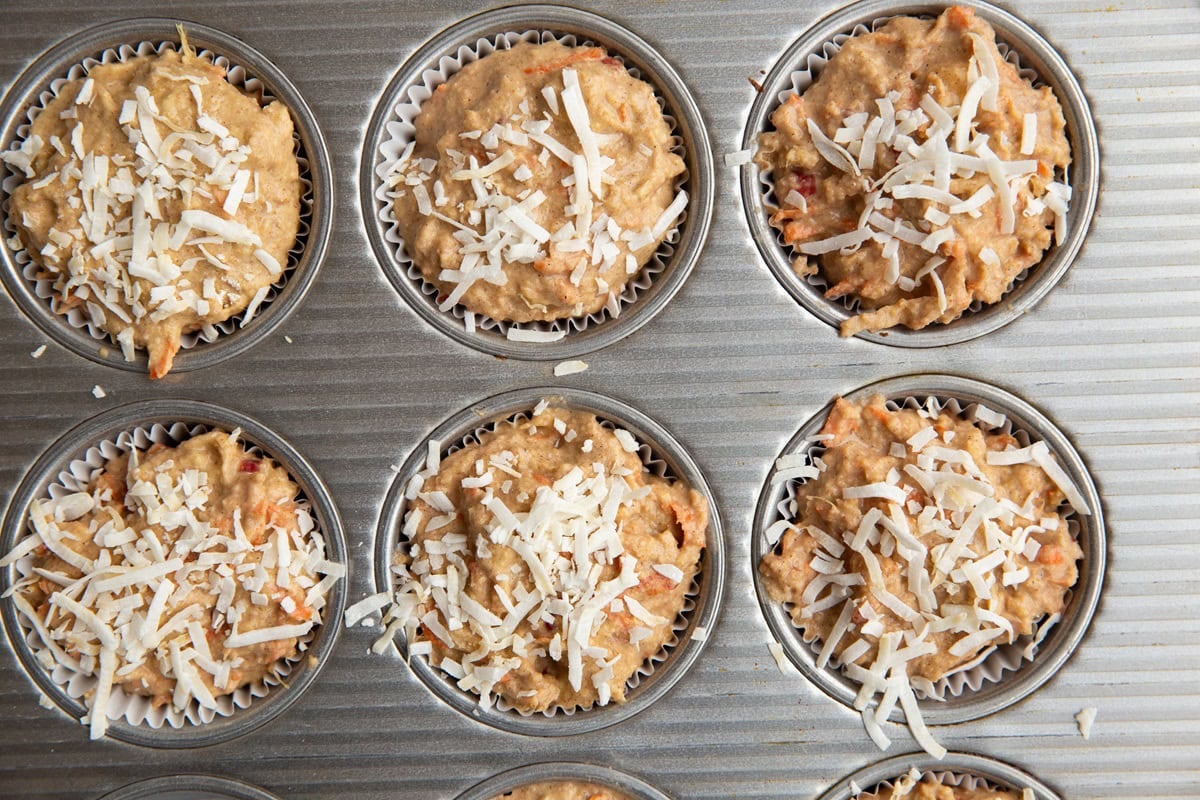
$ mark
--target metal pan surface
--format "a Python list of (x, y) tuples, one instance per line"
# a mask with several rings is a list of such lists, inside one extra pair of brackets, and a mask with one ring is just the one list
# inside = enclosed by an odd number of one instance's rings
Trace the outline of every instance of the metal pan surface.
[[(843, 778), (886, 757), (865, 737), (859, 717), (785, 664), (781, 673), (766, 645), (775, 640), (756, 597), (751, 551), (756, 503), (779, 451), (833, 396), (900, 375), (948, 374), (1003, 387), (1040, 411), (1082, 453), (1103, 505), (1107, 534), (1105, 582), (1089, 627), (1067, 662), (1036, 693), (984, 717), (935, 729), (942, 745), (1014, 765), (1069, 798), (1194, 798), (1200, 778), (1200, 611), (1197, 476), (1200, 465), (1200, 158), (1195, 145), (1200, 116), (1200, 8), (1191, 0), (1006, 0), (998, 6), (1037, 32), (1061, 57), (1091, 107), (1102, 161), (1097, 211), (1070, 268), (1049, 293), (1004, 326), (967, 341), (913, 349), (847, 338), (798, 304), (773, 274), (748, 229), (740, 182), (746, 168), (726, 165), (723, 155), (741, 150), (759, 84), (806, 33), (849, 5), (838, 0), (626, 3), (598, 0), (588, 10), (634, 34), (662, 58), (693, 97), (714, 163), (712, 224), (688, 278), (647, 324), (582, 356), (588, 370), (556, 378), (554, 361), (496, 357), (445, 335), (394, 290), (371, 246), (361, 201), (371, 119), (402, 64), (448, 29), (485, 10), (520, 15), (506, 0), (465, 4), (315, 0), (249, 5), (203, 0), (164, 0), (151, 13), (224, 32), (266, 57), (304, 98), (331, 156), (330, 234), (323, 264), (300, 304), (254, 345), (229, 358), (150, 383), (144, 374), (95, 363), (30, 321), (16, 296), (0, 298), (0, 507), (21, 502), (16, 490), (44, 452), (67, 431), (108, 409), (139, 401), (181, 399), (237, 409), (289, 442), (322, 478), (345, 526), (349, 567), (347, 603), (373, 594), (376, 529), (398, 466), (445, 420), (477, 399), (547, 385), (596, 392), (636, 409), (670, 430), (704, 475), (723, 521), (727, 563), (724, 599), (704, 650), (670, 691), (636, 715), (604, 729), (547, 738), (499, 730), (458, 714), (393, 657), (368, 653), (379, 628), (344, 629), (312, 685), (283, 713), (242, 737), (200, 748), (149, 748), (111, 739), (92, 742), (74, 718), (40, 704), (41, 694), (7, 642), (0, 642), (0, 797), (94, 800), (138, 780), (189, 773), (217, 773), (288, 799), (451, 800), (491, 776), (545, 761), (595, 764), (633, 774), (676, 800), (817, 798)], [(0, 93), (21, 92), (20, 77), (47, 51), (72, 37), (149, 13), (135, 1), (10, 0), (0, 12)], [(1087, 707), (1098, 711), (1086, 740), (1074, 716)]]

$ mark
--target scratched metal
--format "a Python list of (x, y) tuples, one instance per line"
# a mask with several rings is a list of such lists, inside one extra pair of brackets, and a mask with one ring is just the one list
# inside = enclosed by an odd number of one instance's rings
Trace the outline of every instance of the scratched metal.
[[(1020, 319), (977, 340), (939, 348), (904, 349), (845, 339), (796, 303), (771, 274), (750, 237), (735, 171), (720, 156), (739, 147), (755, 92), (747, 78), (761, 78), (810, 25), (840, 5), (832, 0), (593, 3), (588, 6), (642, 36), (674, 67), (695, 97), (714, 147), (717, 186), (711, 232), (692, 275), (663, 311), (637, 333), (587, 356), (588, 372), (556, 380), (551, 363), (492, 358), (436, 332), (393, 291), (369, 246), (358, 201), (361, 148), (373, 107), (406, 58), (437, 32), (488, 5), (375, 0), (162, 2), (151, 13), (212, 26), (244, 40), (276, 64), (305, 98), (323, 131), (332, 160), (334, 221), (327, 256), (304, 302), (262, 342), (226, 362), (156, 381), (84, 359), (50, 340), (7, 299), (0, 299), (0, 503), (7, 504), (24, 473), (56, 438), (93, 414), (133, 400), (179, 398), (215, 403), (249, 415), (289, 440), (326, 482), (344, 520), (351, 556), (350, 601), (373, 590), (374, 530), (396, 465), (444, 419), (472, 402), (515, 388), (560, 384), (609, 394), (655, 419), (676, 437), (708, 478), (725, 523), (728, 563), (722, 615), (702, 655), (677, 685), (645, 711), (612, 727), (571, 737), (528, 737), (492, 729), (452, 710), (412, 674), (394, 651), (368, 655), (375, 630), (347, 630), (310, 689), (281, 717), (239, 739), (202, 749), (153, 749), (113, 741), (87, 742), (85, 729), (60, 711), (46, 709), (6, 643), (0, 649), (0, 797), (94, 799), (137, 780), (180, 773), (212, 773), (258, 786), (282, 798), (452, 799), (493, 775), (536, 762), (588, 762), (633, 775), (674, 798), (814, 798), (884, 756), (869, 742), (856, 715), (791, 669), (780, 673), (765, 646), (771, 639), (751, 582), (750, 532), (755, 504), (775, 456), (801, 424), (837, 394), (900, 374), (952, 373), (992, 383), (1031, 402), (1073, 441), (1096, 481), (1105, 513), (1110, 556), (1099, 606), (1083, 642), (1051, 680), (1021, 702), (984, 718), (934, 729), (943, 745), (1017, 766), (1063, 798), (1195, 798), (1200, 780), (1200, 595), (1193, 568), (1200, 558), (1200, 93), (1200, 7), (1192, 0), (1009, 0), (1002, 5), (1045, 35), (1075, 72), (1094, 112), (1101, 151), (1100, 198), (1087, 240), (1065, 278)], [(90, 26), (149, 13), (144, 3), (6, 0), (0, 32), (0, 88), (7, 90), (42, 51)], [(1099, 709), (1090, 741), (1079, 736), (1073, 715), (1088, 705)], [(894, 753), (917, 749), (901, 726), (889, 723)]]

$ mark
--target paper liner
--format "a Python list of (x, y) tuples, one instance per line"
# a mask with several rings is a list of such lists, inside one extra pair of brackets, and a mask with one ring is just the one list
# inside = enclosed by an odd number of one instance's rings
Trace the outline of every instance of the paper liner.
[[(758, 133), (774, 130), (770, 118), (778, 107), (792, 94), (802, 95), (816, 79), (824, 67), (849, 39), (876, 31), (897, 15), (874, 18), (869, 25), (859, 22), (848, 32), (840, 33), (822, 44), (818, 50), (807, 54), (804, 65), (790, 74), (790, 87), (777, 93), (776, 103), (764, 117), (765, 128)], [(824, 294), (830, 284), (819, 271), (802, 277), (792, 269), (792, 278), (810, 288), (821, 302), (838, 306), (853, 315), (860, 313), (861, 303), (852, 293), (836, 299), (825, 299)], [(1002, 57), (1016, 69), (1019, 75), (1037, 87), (1044, 85), (1037, 72), (1021, 63), (1019, 56), (1002, 38), (1006, 31), (993, 25), (996, 30), (998, 50)], [(993, 304), (987, 304), (978, 299), (974, 300), (958, 319), (992, 305), (999, 305), (1005, 302), (1005, 296), (1058, 247), (1057, 241), (1045, 250), (1041, 261), (1030, 266), (1017, 275), (1005, 290), (1000, 300)], [(771, 171), (758, 170), (758, 187), (764, 208), (778, 208), (781, 204), (776, 195)], [(774, 244), (793, 265), (799, 260), (807, 258), (812, 265), (819, 263), (819, 256), (805, 256), (784, 241), (782, 232), (772, 226), (767, 226), (774, 236)], [(952, 323), (935, 323), (922, 330), (943, 328)], [(933, 14), (913, 14), (918, 18), (933, 19)], [(1056, 179), (1065, 179), (1065, 174), (1056, 174)]]
[[(1014, 642), (985, 649), (973, 660), (952, 670), (933, 683), (932, 694), (913, 684), (913, 691), (920, 700), (946, 702), (980, 690), (986, 683), (1001, 683), (1006, 673), (1018, 671), (1025, 661), (1033, 661), (1037, 654), (1038, 644), (1060, 620), (1056, 614), (1035, 622), (1032, 634), (1017, 637)], [(974, 423), (978, 402), (964, 404), (955, 398), (931, 394), (923, 396), (906, 395), (901, 401), (888, 400), (886, 405), (894, 411), (902, 408), (914, 410), (931, 408)], [(783, 498), (775, 506), (775, 516), (768, 521), (794, 520), (798, 512), (794, 489), (804, 481), (789, 480)], [(1014, 427), (1012, 419), (1005, 413), (1005, 423), (998, 428), (984, 427), (988, 430), (1005, 433), (1014, 437), (1022, 448), (1038, 440), (1025, 429)], [(1074, 510), (1065, 500), (1057, 510), (1067, 524), (1070, 533), (1077, 542), (1080, 536), (1080, 527)], [(805, 643), (816, 656), (821, 650), (821, 638), (792, 623)], [(810, 443), (805, 452), (810, 460), (825, 450), (820, 442)], [(1063, 609), (1069, 609), (1074, 590), (1068, 588), (1063, 597)], [(838, 658), (832, 657), (826, 669), (840, 671)], [(790, 606), (785, 605), (790, 621)], [(757, 563), (754, 568), (758, 580)]]
[[(401, 271), (436, 311), (440, 289), (424, 277), (407, 253), (386, 182), (387, 177), (415, 133), (413, 121), (420, 112), (420, 106), (437, 88), (465, 66), (499, 50), (507, 50), (520, 43), (559, 43), (565, 46), (597, 46), (594, 41), (568, 33), (558, 33), (547, 30), (527, 30), (523, 32), (510, 31), (480, 38), (472, 45), (463, 43), (452, 53), (446, 53), (422, 72), (419, 80), (406, 88), (393, 107), (375, 150), (382, 161), (374, 169), (374, 196), (377, 201), (376, 218), (383, 228), (385, 241), (390, 245), (393, 267)], [(562, 332), (566, 335), (618, 320), (619, 314), (635, 303), (641, 294), (652, 286), (656, 277), (670, 268), (682, 230), (688, 221), (694, 198), (689, 198), (689, 203), (652, 256), (633, 278), (624, 285), (618, 299), (618, 314), (614, 315), (606, 308), (583, 317), (567, 317), (551, 321), (519, 323), (497, 320), (469, 309), (461, 303), (446, 311), (462, 328), (466, 313), (473, 313), (475, 328), (506, 335), (510, 329)], [(694, 165), (689, 163), (676, 119), (670, 112), (657, 87), (636, 68), (625, 65), (629, 74), (651, 85), (672, 135), (672, 152), (684, 159), (685, 170), (675, 180), (674, 191), (688, 185)], [(625, 64), (622, 54), (604, 46), (610, 55)]]
[[(627, 697), (667, 659), (681, 642), (681, 634), (690, 626), (692, 613), (696, 609), (700, 588), (700, 576), (705, 564), (702, 556), (700, 566), (684, 596), (682, 607), (672, 622), (672, 634), (661, 650), (647, 659), (626, 681)], [(480, 425), (462, 435), (448, 445), (443, 441), (442, 454), (443, 458), (469, 446), (479, 444), (481, 437), (496, 430), (498, 426), (506, 423), (519, 424), (529, 421), (532, 417), (528, 411), (522, 411), (491, 422)], [(514, 706), (504, 697), (495, 695), (495, 707), (506, 714), (514, 714), (526, 718), (568, 716), (606, 706), (599, 705), (570, 707), (554, 706), (543, 711), (523, 710)], [(639, 440), (638, 454), (646, 470), (659, 477), (675, 481), (682, 479), (673, 474), (668, 464), (650, 444)], [(454, 679), (437, 666), (432, 664), (427, 656), (419, 656), (437, 676), (444, 680), (451, 691), (465, 693), (455, 685)], [(601, 426), (611, 430), (621, 426), (596, 412)], [(402, 532), (397, 539), (397, 551), (401, 550), (408, 543)], [(557, 404), (552, 402), (547, 408), (571, 409), (570, 404)], [(400, 518), (402, 522), (407, 513), (406, 507)], [(614, 699), (608, 705), (619, 705)], [(477, 693), (471, 692), (471, 696), (478, 697)]]
[[(250, 708), (256, 699), (265, 697), (282, 686), (286, 691), (288, 678), (299, 663), (306, 658), (309, 647), (323, 626), (319, 625), (299, 640), (297, 656), (276, 663), (271, 673), (258, 682), (241, 687), (232, 693), (216, 698), (217, 709), (202, 707), (194, 697), (185, 709), (176, 709), (173, 704), (155, 708), (148, 696), (126, 693), (120, 685), (113, 684), (106, 717), (113, 721), (123, 719), (131, 725), (160, 729), (164, 724), (174, 728), (209, 723), (218, 716), (228, 717), (239, 711)], [(167, 426), (159, 423), (136, 427), (122, 432), (113, 439), (102, 441), (89, 447), (82, 457), (73, 460), (56, 475), (55, 482), (48, 487), (48, 493), (53, 499), (77, 491), (84, 491), (91, 479), (101, 471), (109, 460), (133, 449), (143, 451), (155, 443), (176, 446), (182, 442), (216, 429), (205, 425), (177, 422)], [(63, 694), (91, 709), (85, 699), (98, 683), (93, 675), (77, 672), (53, 662), (51, 654), (23, 614), (17, 614), (23, 641), (36, 660), (45, 667), (52, 680)], [(18, 581), (31, 573), (32, 556), (25, 556), (14, 565)], [(264, 453), (259, 447), (243, 442), (251, 453), (274, 459), (270, 453)], [(318, 527), (309, 535), (324, 536)], [(313, 514), (314, 524), (320, 520)]]
[[(1021, 792), (1024, 787), (1006, 786), (970, 773), (928, 769), (920, 772), (920, 781), (928, 780), (942, 785), (955, 787), (967, 790), (1014, 791)], [(895, 783), (907, 776), (901, 775), (892, 780), (882, 781), (870, 787), (862, 787), (863, 791), (848, 800), (855, 800), (859, 795), (875, 793), (885, 793), (894, 788)], [(888, 800), (888, 795), (884, 794), (883, 800)]]
[[(33, 122), (43, 109), (52, 102), (67, 83), (84, 77), (96, 65), (123, 62), (136, 57), (151, 56), (179, 50), (179, 44), (171, 40), (157, 41), (142, 40), (135, 45), (126, 44), (104, 50), (97, 57), (87, 57), (69, 67), (65, 77), (56, 78), (32, 102), (25, 114), (27, 121), (20, 125), (10, 147), (23, 141), (31, 131)], [(311, 166), (298, 132), (293, 129), (293, 140), (301, 184), (299, 222), (296, 240), (279, 277), (270, 287), (266, 296), (255, 312), (255, 319), (270, 314), (270, 307), (293, 274), (307, 247), (313, 221), (314, 198)], [(37, 277), (39, 267), (23, 246), (13, 251), (13, 257), (24, 278), (34, 285), (36, 294), (50, 309), (54, 317), (63, 320), (74, 329), (85, 331), (93, 340), (110, 342), (118, 348), (115, 337), (93, 323), (85, 311), (79, 308), (63, 309), (54, 288), (55, 280)], [(234, 58), (202, 48), (196, 52), (197, 57), (224, 69), (229, 83), (255, 97), (263, 107), (276, 100), (252, 71), (235, 59), (241, 54), (233, 53)], [(221, 322), (181, 335), (180, 350), (184, 351), (237, 332), (245, 316), (243, 311)], [(3, 217), (5, 248), (9, 239), (20, 234), (9, 217), (12, 193), (25, 179), (22, 173), (0, 162), (0, 186), (3, 190), (0, 213)]]

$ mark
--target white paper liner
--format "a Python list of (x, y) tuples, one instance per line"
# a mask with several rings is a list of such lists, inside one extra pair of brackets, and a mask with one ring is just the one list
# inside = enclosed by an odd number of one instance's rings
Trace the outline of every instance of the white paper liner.
[[(10, 147), (23, 141), (31, 131), (32, 124), (40, 112), (56, 98), (61, 88), (71, 81), (83, 78), (94, 66), (127, 61), (136, 57), (158, 55), (179, 49), (178, 43), (169, 40), (157, 42), (147, 41), (106, 49), (97, 57), (88, 57), (70, 66), (65, 77), (56, 78), (35, 98), (26, 112), (27, 121), (19, 127)], [(280, 274), (255, 312), (255, 318), (265, 316), (294, 272), (307, 246), (312, 224), (314, 200), (310, 163), (298, 132), (293, 129), (294, 151), (298, 163), (301, 185), (299, 222), (296, 239)], [(82, 308), (63, 309), (54, 288), (54, 280), (36, 277), (40, 268), (23, 246), (12, 253), (25, 279), (34, 285), (36, 295), (47, 304), (54, 316), (98, 341), (109, 341), (117, 348), (116, 338), (94, 323)], [(225, 55), (203, 49), (196, 52), (197, 57), (224, 69), (229, 83), (255, 97), (262, 107), (277, 101), (249, 68)], [(237, 332), (245, 316), (245, 310), (221, 322), (181, 335), (180, 350), (187, 350)], [(3, 202), (0, 206), (6, 240), (20, 235), (10, 218), (10, 205), (13, 192), (25, 179), (22, 173), (0, 162), (0, 185), (3, 189)]]
[[(263, 679), (216, 698), (216, 709), (201, 706), (194, 697), (185, 709), (180, 710), (169, 704), (155, 708), (149, 697), (128, 693), (118, 684), (113, 684), (106, 716), (111, 721), (124, 720), (134, 726), (144, 725), (157, 730), (165, 724), (173, 728), (209, 723), (218, 716), (227, 717), (250, 708), (255, 700), (266, 696), (280, 687), (287, 689), (287, 679), (299, 663), (307, 657), (307, 650), (323, 626), (319, 624), (299, 640), (297, 655), (291, 659), (280, 660)], [(89, 447), (82, 457), (73, 460), (59, 473), (46, 492), (54, 498), (85, 489), (92, 477), (102, 470), (108, 461), (134, 448), (143, 451), (155, 443), (173, 446), (212, 430), (209, 426), (177, 422), (168, 426), (160, 423), (133, 428)], [(92, 692), (98, 682), (95, 676), (75, 671), (55, 663), (47, 672), (64, 695), (86, 706), (85, 698)], [(51, 654), (23, 614), (17, 614), (25, 644), (34, 658), (45, 666), (53, 660)], [(32, 556), (25, 556), (14, 565), (18, 581), (31, 573)], [(256, 446), (243, 442), (250, 453), (275, 459)], [(318, 526), (309, 535), (323, 535)], [(34, 534), (27, 532), (17, 543)], [(89, 717), (85, 715), (82, 721), (86, 724)]]
[[(379, 203), (376, 216), (383, 229), (385, 241), (392, 245), (393, 267), (402, 272), (436, 310), (440, 288), (426, 279), (407, 253), (386, 179), (415, 133), (413, 121), (420, 112), (420, 107), (437, 88), (465, 66), (497, 51), (510, 49), (520, 43), (560, 43), (567, 47), (597, 46), (595, 42), (572, 34), (541, 30), (529, 30), (522, 32), (506, 32), (480, 38), (473, 45), (461, 44), (454, 53), (445, 54), (421, 73), (420, 80), (405, 89), (394, 106), (376, 151), (383, 160), (375, 168), (374, 196)], [(612, 314), (607, 307), (586, 316), (522, 323), (498, 320), (470, 310), (460, 303), (446, 312), (462, 326), (467, 313), (473, 314), (475, 329), (507, 335), (509, 329), (562, 332), (566, 335), (619, 319), (619, 314), (637, 301), (642, 292), (650, 288), (657, 276), (669, 269), (681, 231), (688, 221), (689, 208), (685, 207), (659, 247), (635, 276), (624, 285), (618, 299), (618, 314)], [(655, 85), (643, 76), (637, 68), (628, 66), (622, 54), (605, 47), (605, 51), (624, 65), (629, 74), (651, 85), (672, 135), (671, 151), (684, 160), (685, 170), (675, 179), (676, 192), (689, 182), (690, 168), (676, 119), (670, 112)]]
[[(792, 94), (802, 95), (815, 80), (824, 67), (848, 39), (876, 31), (896, 16), (874, 18), (870, 24), (859, 23), (848, 32), (838, 34), (821, 45), (820, 50), (808, 53), (802, 67), (790, 74), (790, 87), (779, 92), (776, 99), (780, 105)], [(860, 313), (861, 303), (855, 295), (848, 294), (836, 299), (825, 298), (824, 294), (830, 284), (819, 271), (803, 276), (792, 270), (793, 276), (816, 292), (824, 302), (838, 305), (853, 315)], [(1016, 69), (1019, 75), (1037, 88), (1044, 85), (1037, 72), (1021, 63), (1018, 53), (1001, 40), (1004, 30), (996, 29), (998, 51), (1002, 57)], [(1056, 242), (1043, 253), (1043, 258), (1014, 277), (997, 303), (987, 304), (976, 298), (961, 317), (1004, 302), (1004, 296), (1029, 276), (1029, 272), (1050, 256), (1054, 248), (1058, 246)], [(763, 208), (777, 208), (781, 205), (776, 195), (771, 171), (758, 170), (758, 178)], [(773, 226), (769, 226), (775, 237), (775, 244), (792, 265), (805, 258), (813, 265), (819, 263), (819, 256), (805, 256), (784, 241), (782, 232)], [(774, 108), (764, 118), (766, 125), (771, 126), (770, 118), (774, 112)], [(931, 14), (915, 14), (920, 19), (934, 19)], [(950, 323), (935, 323), (927, 329), (936, 329)], [(1065, 173), (1055, 177), (1065, 181)]]
[[(1006, 673), (1017, 672), (1026, 661), (1031, 662), (1036, 658), (1038, 646), (1054, 625), (1062, 620), (1055, 614), (1034, 622), (1032, 634), (1017, 637), (1012, 643), (986, 648), (974, 659), (952, 670), (933, 683), (932, 694), (913, 684), (914, 694), (921, 700), (949, 702), (969, 692), (979, 691), (986, 683), (1001, 683)], [(916, 396), (911, 395), (898, 400), (888, 400), (887, 405), (894, 410), (901, 408), (916, 410), (927, 408), (926, 403), (931, 401), (933, 411), (944, 411), (963, 420), (975, 422), (976, 402), (964, 405), (952, 397), (941, 398), (932, 395), (924, 402)], [(776, 505), (777, 514), (769, 521), (794, 520), (798, 512), (794, 489), (804, 481), (789, 480), (784, 496)], [(1015, 428), (1011, 419), (1006, 414), (1004, 424), (997, 428), (983, 425), (988, 430), (1011, 435), (1022, 448), (1037, 440), (1027, 430)], [(1057, 510), (1064, 520), (1073, 539), (1079, 540), (1080, 528), (1074, 511), (1065, 500)], [(805, 644), (817, 655), (821, 648), (821, 640), (801, 627), (795, 626)], [(824, 451), (823, 444), (810, 443), (805, 453), (810, 459)], [(1074, 590), (1069, 589), (1064, 593), (1063, 608), (1069, 609)], [(832, 657), (826, 669), (841, 672), (837, 657)]]
[[(947, 786), (952, 786), (967, 790), (1013, 791), (1020, 792), (1026, 787), (1009, 786), (992, 782), (974, 774), (940, 770), (925, 770), (920, 772), (920, 781), (926, 780)], [(863, 787), (861, 794), (848, 796), (848, 800), (854, 800), (858, 797), (865, 794), (878, 793), (882, 794), (884, 800), (890, 800), (887, 792), (894, 789), (895, 783), (908, 776), (904, 775), (891, 780), (882, 781), (870, 787)]]
[[(647, 658), (625, 683), (627, 694), (637, 689), (643, 680), (651, 676), (660, 664), (666, 661), (682, 640), (681, 635), (688, 627), (699, 596), (701, 573), (699, 569), (683, 598), (683, 605), (673, 621), (671, 635), (659, 652)], [(478, 444), (481, 436), (495, 431), (499, 425), (508, 422), (519, 425), (532, 418), (528, 412), (522, 411), (474, 428), (448, 445), (443, 444), (443, 458), (465, 447)], [(604, 707), (599, 705), (571, 707), (555, 706), (542, 711), (525, 710), (515, 707), (503, 696), (495, 695), (495, 708), (507, 714), (514, 714), (527, 718), (542, 716), (548, 718), (559, 716), (572, 716), (576, 713)], [(639, 441), (638, 455), (647, 471), (661, 478), (680, 480), (672, 472), (667, 462), (646, 442)], [(452, 691), (462, 693), (449, 675), (430, 662), (428, 656), (418, 656), (441, 678)], [(621, 426), (597, 413), (601, 426), (611, 429)], [(402, 551), (408, 542), (401, 532), (397, 541), (397, 551)], [(551, 404), (549, 408), (564, 408)], [(406, 509), (400, 520), (408, 515)], [(699, 567), (704, 566), (703, 556)], [(616, 700), (608, 705), (617, 705)]]

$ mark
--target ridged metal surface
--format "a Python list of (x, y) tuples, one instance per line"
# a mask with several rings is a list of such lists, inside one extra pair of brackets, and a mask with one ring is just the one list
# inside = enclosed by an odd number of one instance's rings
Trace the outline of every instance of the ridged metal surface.
[[(389, 287), (363, 235), (356, 182), (362, 141), (374, 101), (405, 58), (427, 38), (481, 6), (345, 0), (334, 3), (158, 3), (153, 12), (211, 25), (243, 38), (272, 59), (295, 82), (323, 127), (333, 161), (335, 217), (328, 257), (305, 303), (270, 338), (228, 363), (158, 381), (94, 364), (52, 343), (39, 361), (28, 354), (46, 340), (7, 300), (0, 302), (0, 501), (6, 504), (25, 470), (66, 429), (113, 405), (138, 399), (183, 398), (211, 401), (251, 415), (289, 439), (325, 479), (343, 516), (352, 555), (351, 601), (373, 589), (371, 541), (391, 471), (434, 426), (469, 402), (510, 389), (555, 382), (599, 391), (631, 403), (674, 433), (708, 476), (725, 520), (729, 562), (723, 615), (701, 659), (672, 692), (632, 720), (599, 732), (552, 740), (514, 736), (470, 721), (442, 704), (393, 654), (367, 656), (371, 631), (344, 631), (333, 658), (298, 704), (270, 725), (234, 742), (194, 751), (151, 750), (109, 741), (88, 743), (84, 728), (43, 707), (7, 645), (0, 651), (0, 797), (93, 799), (137, 779), (182, 772), (217, 773), (261, 786), (282, 798), (451, 798), (490, 775), (538, 760), (603, 763), (642, 778), (675, 798), (811, 798), (882, 755), (868, 740), (856, 716), (791, 671), (781, 675), (764, 645), (770, 639), (750, 581), (749, 532), (755, 503), (773, 457), (801, 423), (837, 394), (899, 373), (950, 372), (992, 382), (1034, 403), (1072, 439), (1095, 477), (1107, 515), (1110, 561), (1099, 609), (1080, 648), (1054, 679), (1025, 701), (987, 718), (934, 731), (949, 748), (991, 756), (1025, 769), (1065, 798), (1196, 798), (1200, 781), (1200, 593), (1194, 575), (1200, 552), (1200, 329), (1200, 7), (1188, 0), (1005, 3), (1006, 7), (1044, 33), (1075, 70), (1095, 112), (1102, 153), (1101, 199), (1089, 237), (1065, 280), (1025, 317), (976, 341), (944, 348), (907, 351), (839, 338), (777, 285), (748, 236), (734, 172), (719, 156), (738, 147), (754, 91), (748, 83), (835, 2), (712, 2), (596, 3), (593, 7), (643, 36), (674, 65), (697, 99), (718, 156), (716, 209), (708, 245), (688, 283), (660, 315), (630, 338), (588, 357), (588, 372), (555, 380), (551, 364), (494, 359), (452, 342), (423, 323)], [(144, 4), (17, 0), (6, 4), (0, 29), (0, 83), (5, 89), (44, 48), (93, 24), (145, 14)], [(1090, 742), (1080, 738), (1072, 715), (1087, 705), (1099, 709)], [(916, 749), (901, 729), (891, 725), (895, 750)]]

